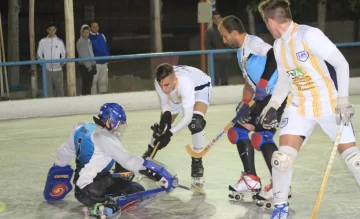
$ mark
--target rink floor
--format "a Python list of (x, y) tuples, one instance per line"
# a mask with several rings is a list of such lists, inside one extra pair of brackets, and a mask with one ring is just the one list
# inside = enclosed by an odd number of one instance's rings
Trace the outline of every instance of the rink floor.
[[(73, 190), (63, 201), (49, 203), (43, 199), (43, 190), (48, 170), (53, 164), (57, 148), (68, 138), (72, 125), (81, 121), (91, 121), (93, 115), (78, 115), (73, 116), (16, 120), (0, 122), (0, 165), (1, 169), (0, 186), (0, 218), (53, 219), (67, 218), (71, 219), (82, 218), (81, 204), (76, 201)], [(242, 165), (236, 147), (229, 143), (225, 135), (210, 151), (204, 158), (206, 183), (205, 187), (206, 195), (194, 195), (188, 191), (177, 188), (171, 193), (163, 196), (145, 207), (124, 213), (121, 218), (154, 218), (158, 219), (179, 218), (203, 219), (210, 218), (222, 218), (226, 219), (237, 218), (260, 219), (270, 217), (270, 211), (259, 208), (251, 200), (251, 195), (246, 196), (245, 201), (233, 202), (228, 197), (228, 185), (234, 183), (238, 180), (242, 169)], [(310, 217), (333, 145), (324, 133), (317, 127), (307, 145), (303, 147), (295, 162), (292, 187), (293, 197), (290, 201), (291, 209), (291, 219), (302, 219)], [(352, 176), (347, 170), (339, 155), (337, 155), (329, 179), (318, 217), (326, 219), (338, 218), (347, 219), (360, 218), (360, 190)], [(157, 121), (160, 113), (156, 110), (126, 112), (128, 116), (128, 127), (123, 137), (123, 141), (128, 151), (141, 156), (146, 149), (151, 133), (150, 126)], [(191, 143), (191, 138), (188, 130), (184, 130), (178, 135), (173, 137), (170, 145), (158, 153), (156, 159), (164, 163), (174, 172), (178, 174), (180, 183), (188, 186), (190, 182), (190, 165), (191, 159), (185, 149), (185, 145)], [(235, 105), (218, 105), (211, 106), (207, 115), (206, 138), (208, 143), (233, 117)], [(265, 186), (269, 181), (269, 175), (261, 153), (256, 153), (256, 162), (257, 172)], [(360, 135), (360, 96), (352, 97), (352, 101), (356, 106), (357, 113), (353, 121), (356, 134)], [(147, 187), (155, 187), (154, 183), (144, 178), (140, 182)]]

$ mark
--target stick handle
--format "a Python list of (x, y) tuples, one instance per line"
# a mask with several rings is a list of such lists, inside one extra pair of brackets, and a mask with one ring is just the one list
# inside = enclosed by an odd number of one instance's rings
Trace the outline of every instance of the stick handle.
[[(159, 141), (154, 148), (154, 149), (150, 156), (151, 160), (153, 158), (157, 150), (160, 143)], [(162, 135), (165, 134), (165, 133), (167, 129), (164, 129), (162, 133)]]
[(323, 180), (317, 197), (315, 205), (312, 212), (311, 219), (316, 219), (317, 214), (320, 207), (320, 206), (325, 190), (331, 170), (333, 162), (335, 158), (337, 151), (337, 150), (342, 133), (342, 132), (344, 125), (342, 121), (341, 123), (336, 138), (331, 154)]

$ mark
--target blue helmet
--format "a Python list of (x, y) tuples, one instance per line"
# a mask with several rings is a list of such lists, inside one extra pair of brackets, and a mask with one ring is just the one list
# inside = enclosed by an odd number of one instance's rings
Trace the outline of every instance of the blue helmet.
[(115, 130), (117, 130), (118, 129), (120, 125), (126, 125), (126, 115), (124, 109), (119, 104), (115, 103), (105, 103), (100, 109), (99, 115), (98, 116), (106, 121), (110, 121), (108, 122), (113, 125), (112, 129)]

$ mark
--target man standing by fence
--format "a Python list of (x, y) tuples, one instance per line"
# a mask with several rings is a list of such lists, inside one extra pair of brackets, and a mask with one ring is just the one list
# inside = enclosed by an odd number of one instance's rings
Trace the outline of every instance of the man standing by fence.
[[(96, 63), (97, 72), (94, 76), (93, 82), (91, 90), (91, 94), (104, 93), (108, 92), (107, 91), (108, 69), (108, 61), (106, 60), (97, 60)], [(104, 34), (98, 32), (99, 28), (98, 23), (94, 21), (90, 24), (91, 33), (90, 34), (90, 39), (92, 43), (94, 55), (95, 57), (102, 56), (109, 56), (110, 54), (108, 46)]]
[[(57, 27), (54, 23), (50, 23), (47, 28), (48, 36), (40, 40), (37, 53), (38, 59), (43, 60), (49, 60), (66, 59), (66, 51), (65, 46), (62, 40), (56, 36)], [(55, 85), (57, 96), (64, 96), (63, 79), (63, 72), (62, 67), (63, 63), (47, 63), (46, 65), (47, 81), (47, 85), (48, 97), (53, 97), (53, 84)]]

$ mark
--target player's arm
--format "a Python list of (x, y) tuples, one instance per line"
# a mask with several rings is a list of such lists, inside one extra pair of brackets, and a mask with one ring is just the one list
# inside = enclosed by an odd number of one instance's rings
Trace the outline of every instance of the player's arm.
[(179, 82), (178, 92), (182, 99), (183, 117), (169, 130), (174, 134), (178, 133), (181, 130), (189, 125), (192, 119), (193, 114), (193, 110), (195, 103), (195, 86), (191, 80), (185, 77), (181, 79), (181, 85)]
[(76, 154), (74, 142), (74, 135), (75, 131), (84, 123), (77, 123), (72, 129), (72, 131), (69, 137), (66, 142), (63, 143), (57, 151), (56, 154), (55, 166), (57, 166), (64, 167), (70, 163), (70, 161)]
[(249, 84), (246, 80), (243, 88), (243, 95), (241, 103), (242, 102), (248, 104), (249, 104), (253, 97), (254, 93), (254, 92), (250, 84)]
[(341, 120), (347, 126), (354, 114), (354, 108), (352, 104), (350, 104), (348, 96), (349, 94), (349, 65), (347, 61), (343, 55), (335, 45), (325, 35), (322, 31), (316, 28), (312, 28), (307, 31), (306, 36), (306, 42), (309, 46), (310, 50), (317, 54), (321, 58), (331, 64), (334, 68), (336, 72), (338, 87), (338, 93), (336, 110), (337, 118), (337, 123), (340, 124)]
[(132, 154), (128, 152), (124, 149), (124, 147), (118, 137), (109, 132), (105, 130), (99, 130), (101, 131), (96, 130), (93, 134), (92, 136), (92, 140), (97, 147), (101, 149), (110, 157), (126, 169), (132, 172), (138, 173), (141, 169), (144, 169), (143, 166), (144, 159), (138, 156)]
[(310, 28), (306, 33), (306, 43), (311, 51), (312, 51), (321, 58), (329, 63), (333, 66), (336, 71), (338, 86), (338, 97), (347, 97), (349, 88), (349, 65), (347, 61), (343, 55), (339, 50), (334, 43), (332, 43), (324, 33), (320, 30), (316, 28)]
[(288, 95), (290, 87), (288, 79), (288, 74), (282, 69), (280, 65), (277, 65), (278, 73), (278, 80), (274, 88), (271, 99), (267, 105), (263, 110), (260, 116), (260, 122), (265, 129), (270, 129), (278, 127), (278, 123), (277, 119), (278, 115), (277, 111), (278, 109), (282, 104)]
[(253, 54), (261, 56), (266, 57), (266, 61), (264, 70), (258, 83), (256, 87), (256, 95), (257, 99), (262, 100), (269, 94), (268, 83), (268, 82), (275, 72), (277, 68), (277, 65), (274, 52), (272, 46), (265, 42), (260, 38), (256, 37), (249, 40), (249, 48), (251, 48)]
[(171, 109), (169, 102), (169, 100), (166, 94), (163, 93), (160, 87), (160, 86), (156, 80), (155, 80), (154, 84), (157, 95), (159, 99), (160, 105), (160, 106), (162, 113), (167, 112), (165, 111), (170, 111)]

